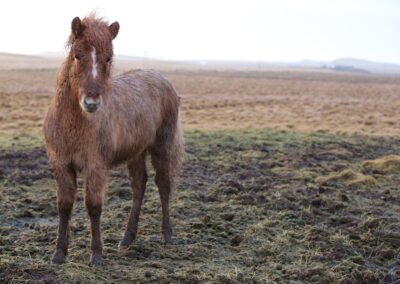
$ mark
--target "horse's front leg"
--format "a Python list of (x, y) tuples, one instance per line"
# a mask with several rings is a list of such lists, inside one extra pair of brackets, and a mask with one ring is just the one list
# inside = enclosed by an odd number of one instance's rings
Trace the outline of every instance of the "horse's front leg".
[(104, 202), (106, 190), (106, 182), (107, 172), (105, 167), (100, 166), (94, 168), (87, 171), (85, 177), (85, 203), (90, 220), (91, 232), (91, 253), (90, 264), (97, 266), (102, 265), (102, 244), (100, 224), (100, 220), (102, 211), (102, 207)]
[(58, 235), (57, 239), (56, 248), (55, 252), (52, 258), (52, 263), (56, 264), (60, 264), (64, 262), (68, 252), (69, 238), (69, 223), (71, 216), (73, 205), (75, 201), (76, 197), (77, 188), (76, 181), (76, 172), (71, 168), (73, 167), (56, 165), (54, 168), (54, 174), (57, 185), (57, 202), (59, 217)]

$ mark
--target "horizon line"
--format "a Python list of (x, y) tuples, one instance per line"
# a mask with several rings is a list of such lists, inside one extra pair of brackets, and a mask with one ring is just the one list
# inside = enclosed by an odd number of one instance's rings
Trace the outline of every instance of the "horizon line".
[[(256, 64), (265, 63), (270, 63), (291, 64), (295, 63), (297, 64), (305, 62), (320, 63), (326, 64), (327, 63), (331, 63), (338, 60), (353, 60), (364, 61), (370, 63), (390, 65), (396, 65), (400, 66), (400, 62), (394, 62), (380, 61), (363, 58), (347, 56), (345, 57), (336, 57), (330, 60), (305, 58), (297, 60), (270, 60), (262, 59), (258, 60), (250, 59), (209, 59), (203, 58), (181, 59), (163, 57), (138, 55), (122, 54), (115, 54), (116, 57), (122, 56), (129, 57), (144, 59), (149, 60), (153, 60), (169, 62), (195, 62), (202, 63), (213, 62), (252, 63)], [(48, 51), (37, 53), (18, 53), (6, 51), (0, 51), (0, 54), (7, 54), (20, 56), (43, 57), (52, 57), (45, 54), (51, 54), (60, 55), (55, 57), (61, 57), (67, 54), (69, 52), (53, 51)]]

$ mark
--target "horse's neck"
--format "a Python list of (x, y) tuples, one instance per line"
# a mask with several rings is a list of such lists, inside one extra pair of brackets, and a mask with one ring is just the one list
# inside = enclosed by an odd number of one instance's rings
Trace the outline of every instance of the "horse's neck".
[[(80, 112), (79, 103), (77, 99), (77, 94), (78, 90), (74, 89), (69, 72), (71, 62), (67, 60), (68, 61), (64, 62), (58, 76), (57, 82), (56, 93), (56, 108), (64, 113), (71, 112), (71, 114), (75, 116), (79, 116)], [(79, 114), (73, 112), (77, 112), (78, 110)]]

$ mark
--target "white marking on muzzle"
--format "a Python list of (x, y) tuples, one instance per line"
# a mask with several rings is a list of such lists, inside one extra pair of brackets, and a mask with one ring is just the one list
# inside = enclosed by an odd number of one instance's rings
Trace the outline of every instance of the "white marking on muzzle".
[(92, 75), (94, 79), (97, 77), (97, 69), (96, 54), (96, 50), (93, 46), (93, 49), (91, 53), (92, 61)]
[(89, 104), (100, 104), (101, 102), (101, 97), (96, 98), (96, 99), (89, 97), (85, 97), (85, 101)]

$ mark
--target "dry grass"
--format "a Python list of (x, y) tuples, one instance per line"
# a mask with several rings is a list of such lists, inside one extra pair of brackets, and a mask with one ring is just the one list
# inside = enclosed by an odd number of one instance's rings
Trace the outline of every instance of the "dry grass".
[(368, 171), (373, 171), (388, 174), (396, 174), (400, 173), (400, 156), (396, 155), (389, 155), (391, 156), (386, 156), (373, 160), (364, 161), (362, 165), (363, 168)]
[[(300, 72), (284, 72), (270, 71), (266, 72), (248, 71), (171, 71), (165, 70), (164, 74), (172, 81), (182, 98), (182, 118), (186, 130), (257, 129), (268, 128), (301, 131), (327, 131), (337, 133), (359, 133), (373, 135), (400, 135), (400, 116), (399, 107), (400, 81), (394, 78), (389, 78), (343, 74)], [(53, 94), (56, 70), (16, 70), (10, 71), (0, 70), (0, 132), (18, 129), (24, 132), (36, 132), (40, 127), (49, 99)]]
[(318, 177), (316, 180), (317, 183), (322, 185), (333, 184), (344, 184), (348, 186), (357, 186), (361, 185), (370, 186), (376, 186), (377, 182), (373, 177), (369, 176), (350, 170), (347, 169), (340, 172), (331, 174), (325, 177)]
[(195, 72), (191, 73), (166, 73), (175, 84), (183, 99), (185, 126), (189, 129), (210, 129), (264, 128), (287, 129), (302, 131), (319, 131), (323, 130), (333, 132), (361, 133), (377, 135), (396, 135), (400, 134), (398, 107), (400, 103), (398, 99), (400, 91), (400, 85), (397, 79), (389, 79), (348, 75), (338, 75), (322, 73), (240, 72)]

